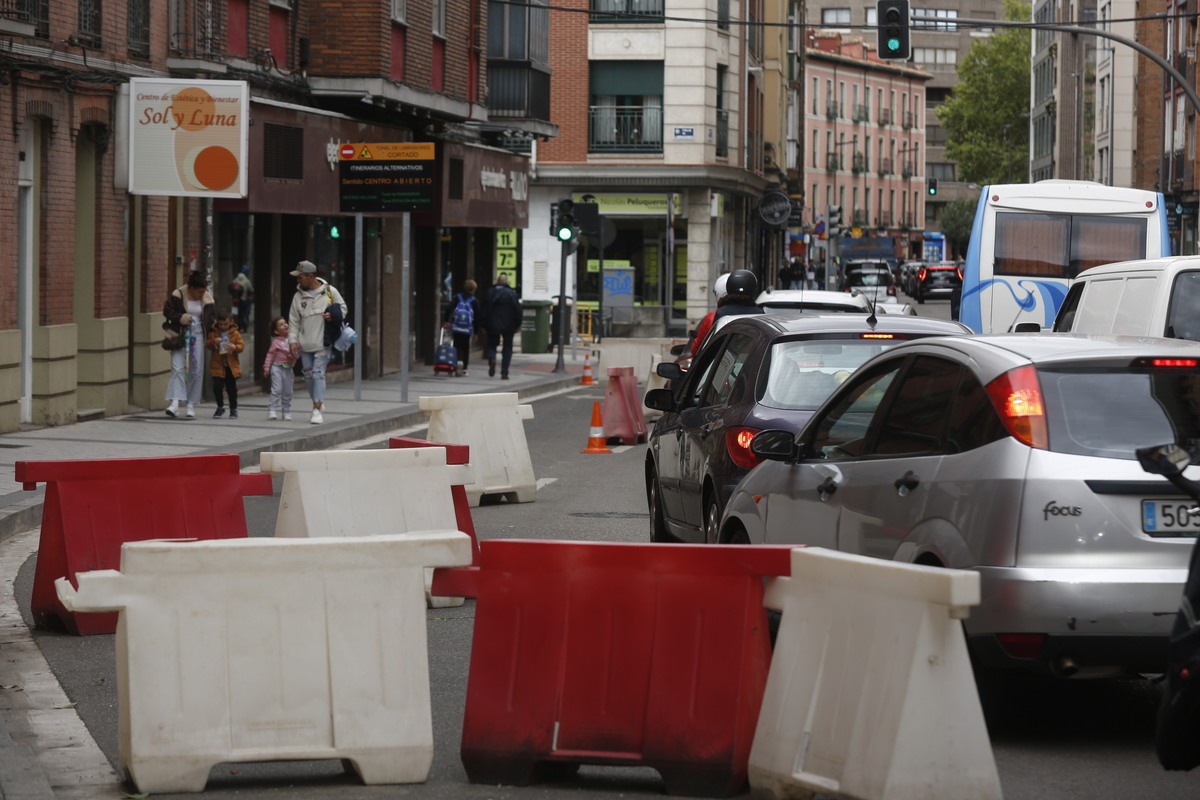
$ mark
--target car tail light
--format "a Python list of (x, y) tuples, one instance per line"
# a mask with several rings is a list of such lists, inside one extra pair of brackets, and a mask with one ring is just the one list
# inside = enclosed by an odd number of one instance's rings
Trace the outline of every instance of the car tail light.
[(923, 267), (918, 271), (918, 281), (922, 282), (926, 279), (927, 273), (927, 269)]
[(753, 468), (762, 460), (751, 452), (750, 445), (758, 429), (746, 427), (731, 427), (726, 431), (725, 440), (726, 447), (731, 459), (735, 465), (747, 469)]
[(887, 294), (890, 296), (896, 296), (896, 290), (895, 286), (887, 286)]
[(877, 340), (881, 339), (886, 340), (896, 339), (905, 337), (896, 334), (888, 333), (861, 333), (858, 338), (865, 339), (870, 339)]
[(1048, 449), (1048, 434), (1045, 415), (1045, 408), (1036, 369), (1032, 366), (1023, 366), (1001, 375), (988, 384), (987, 391), (1010, 435), (1029, 446), (1044, 449)]
[(956, 272), (960, 281), (964, 280), (963, 270), (961, 267), (957, 267)]
[(1143, 369), (1147, 368), (1158, 369), (1193, 369), (1200, 365), (1200, 360), (1189, 358), (1168, 358), (1144, 357), (1135, 360), (1132, 366), (1136, 369)]
[(1013, 658), (1032, 659), (1039, 656), (1046, 638), (1046, 634), (1036, 633), (1010, 633), (1006, 634), (998, 634), (997, 638), (1004, 651)]

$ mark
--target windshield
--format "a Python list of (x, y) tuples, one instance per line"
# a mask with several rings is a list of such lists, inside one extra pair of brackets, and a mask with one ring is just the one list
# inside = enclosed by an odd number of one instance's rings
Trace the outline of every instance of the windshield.
[(769, 364), (760, 402), (769, 407), (788, 410), (815, 410), (828, 395), (865, 361), (901, 340), (866, 340), (856, 339), (812, 339), (779, 341), (773, 344), (769, 354)]
[(1200, 372), (1161, 372), (1146, 374), (1122, 368), (1104, 371), (1039, 371), (1046, 409), (1050, 448), (1054, 452), (1134, 460), (1136, 448), (1171, 442), (1194, 442), (1200, 439)]

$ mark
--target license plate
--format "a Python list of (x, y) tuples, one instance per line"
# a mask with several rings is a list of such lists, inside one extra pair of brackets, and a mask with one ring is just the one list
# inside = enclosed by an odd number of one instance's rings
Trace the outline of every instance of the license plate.
[(1143, 531), (1152, 536), (1186, 536), (1195, 537), (1200, 531), (1200, 516), (1192, 512), (1198, 507), (1194, 501), (1180, 500), (1142, 500), (1142, 523)]

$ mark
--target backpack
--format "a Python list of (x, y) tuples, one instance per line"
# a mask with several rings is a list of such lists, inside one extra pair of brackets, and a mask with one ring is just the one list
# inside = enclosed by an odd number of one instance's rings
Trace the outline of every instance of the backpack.
[(452, 314), (450, 330), (454, 333), (459, 334), (469, 334), (473, 332), (474, 324), (474, 308), (469, 300), (458, 294), (457, 296), (457, 304), (454, 309)]

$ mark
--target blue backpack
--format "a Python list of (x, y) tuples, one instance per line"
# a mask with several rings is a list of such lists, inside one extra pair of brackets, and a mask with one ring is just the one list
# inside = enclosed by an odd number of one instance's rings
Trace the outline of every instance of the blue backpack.
[(469, 334), (473, 332), (474, 313), (474, 309), (470, 301), (460, 294), (455, 296), (457, 297), (457, 304), (453, 312), (450, 329), (453, 333), (460, 334)]

